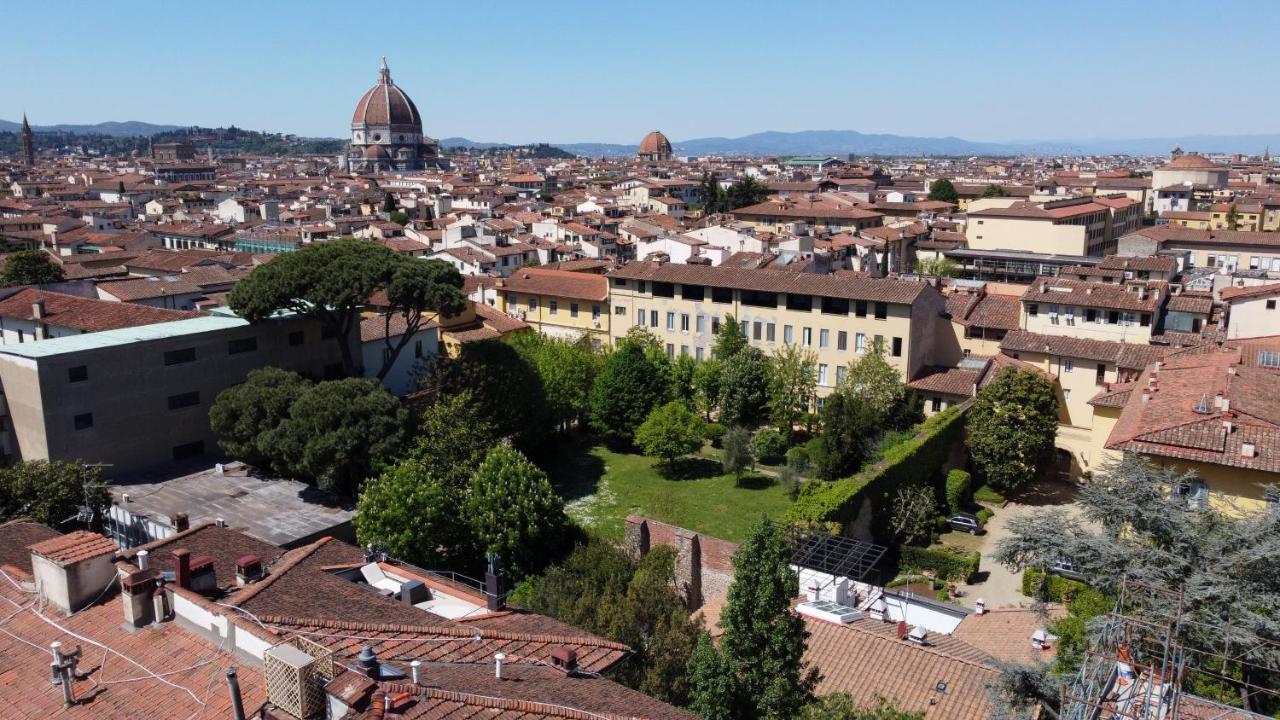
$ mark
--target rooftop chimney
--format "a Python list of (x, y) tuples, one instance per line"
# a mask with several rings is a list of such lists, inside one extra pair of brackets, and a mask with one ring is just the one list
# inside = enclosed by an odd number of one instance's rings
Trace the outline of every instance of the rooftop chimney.
[(1048, 644), (1048, 635), (1043, 628), (1035, 630), (1031, 638), (1032, 647), (1037, 650), (1043, 650), (1047, 648)]
[(135, 554), (135, 563), (139, 570), (147, 570), (149, 567), (149, 551), (142, 549)]
[(552, 665), (562, 671), (567, 675), (573, 675), (576, 671), (578, 667), (578, 658), (577, 653), (574, 649), (566, 647), (557, 647), (551, 652)]
[(32, 304), (32, 316), (34, 320), (41, 320), (45, 318), (45, 298), (37, 298)]
[(380, 672), (378, 659), (370, 645), (365, 645), (357, 657), (357, 662), (362, 673), (371, 679), (376, 680), (380, 678)]
[(236, 580), (238, 586), (243, 586), (253, 582), (261, 578), (263, 574), (262, 561), (260, 557), (252, 554), (240, 557), (236, 562)]
[(126, 626), (141, 627), (151, 623), (154, 619), (152, 596), (153, 592), (156, 588), (155, 576), (153, 572), (143, 569), (126, 575), (121, 582), (121, 595)]
[(169, 517), (173, 528), (178, 532), (183, 532), (189, 529), (189, 519), (187, 513), (177, 513)]
[(501, 560), (497, 554), (489, 554), (485, 578), (485, 592), (487, 609), (492, 612), (501, 611), (505, 606), (505, 599), (503, 593), (504, 580)]
[(421, 684), (421, 674), (422, 662), (419, 660), (412, 660), (410, 664), (411, 677), (412, 681), (415, 685)]
[(976, 614), (980, 616), (986, 614), (986, 604), (984, 599), (980, 597), (976, 599), (975, 604), (975, 610)]
[(503, 672), (503, 665), (507, 657), (504, 653), (499, 652), (494, 654), (495, 670), (495, 678), (500, 680), (503, 679), (502, 670)]
[(1247, 459), (1253, 459), (1256, 455), (1256, 444), (1249, 442), (1241, 444), (1241, 457)]
[(189, 551), (180, 548), (173, 551), (175, 582), (180, 588), (190, 588), (191, 566), (191, 560)]

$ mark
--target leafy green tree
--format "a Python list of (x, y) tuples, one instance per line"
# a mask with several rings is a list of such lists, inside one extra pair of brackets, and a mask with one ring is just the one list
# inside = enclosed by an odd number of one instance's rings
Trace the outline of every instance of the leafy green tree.
[(787, 450), (787, 436), (775, 428), (769, 427), (762, 427), (754, 434), (751, 441), (752, 454), (762, 462), (769, 464), (776, 464), (782, 460)]
[(747, 429), (740, 427), (734, 427), (727, 431), (722, 440), (721, 459), (724, 472), (734, 474), (736, 483), (740, 483), (745, 472), (753, 466), (755, 460), (751, 448), (751, 434)]
[(383, 363), (376, 376), (380, 380), (386, 376), (403, 350), (425, 324), (439, 314), (454, 315), (466, 308), (460, 273), (443, 261), (427, 261), (398, 254), (381, 244), (370, 240), (341, 239), (306, 245), (297, 252), (283, 253), (257, 268), (235, 285), (227, 299), (232, 310), (252, 323), (262, 321), (283, 310), (317, 319), (331, 332), (340, 349), (346, 375), (359, 375), (359, 359), (350, 341), (372, 294), (382, 289), (387, 294), (382, 316), (389, 331), (394, 317), (402, 318), (405, 331), (396, 337), (386, 332)]
[(966, 417), (966, 434), (968, 447), (974, 464), (990, 485), (1003, 492), (1008, 492), (1037, 477), (1053, 462), (1058, 421), (1058, 403), (1053, 383), (1035, 371), (1004, 368), (990, 385), (979, 392)]
[(387, 213), (391, 213), (396, 211), (398, 206), (394, 195), (389, 192), (385, 192), (384, 195), (382, 207), (383, 211)]
[(410, 216), (405, 212), (401, 210), (395, 210), (389, 214), (389, 221), (402, 226), (408, 225), (410, 221)]
[(795, 343), (777, 349), (771, 359), (770, 366), (768, 403), (771, 421), (789, 437), (796, 425), (807, 412), (816, 395), (816, 376), (817, 356), (814, 351), (805, 349)]
[(509, 437), (523, 451), (532, 453), (539, 449), (550, 432), (553, 420), (551, 413), (563, 411), (574, 398), (559, 398), (553, 403), (548, 402), (543, 380), (534, 364), (513, 345), (496, 339), (464, 344), (458, 358), (441, 358), (428, 376), (428, 382), (447, 396), (463, 393), (469, 394), (478, 414), (490, 423), (499, 437)]
[(695, 380), (699, 363), (691, 356), (682, 354), (676, 356), (670, 364), (669, 375), (671, 386), (670, 393), (671, 397), (691, 402), (695, 399), (696, 391)]
[(647, 355), (640, 344), (624, 339), (605, 359), (598, 378), (590, 393), (590, 425), (596, 431), (619, 440), (630, 440), (652, 410), (667, 400), (669, 385), (660, 367)]
[(897, 488), (892, 503), (891, 527), (897, 540), (901, 543), (915, 545), (927, 545), (934, 538), (934, 520), (938, 516), (933, 489), (925, 485), (917, 484)]
[(279, 463), (283, 460), (270, 440), (274, 432), (289, 416), (293, 404), (312, 384), (296, 373), (276, 368), (268, 367), (250, 371), (244, 381), (219, 393), (210, 409), (209, 415), (211, 428), (219, 437), (219, 447), (230, 456), (254, 466), (271, 469), (279, 473), (288, 473), (290, 468)]
[(883, 697), (878, 697), (875, 704), (869, 708), (855, 704), (850, 696), (844, 693), (835, 693), (817, 698), (805, 707), (799, 716), (799, 720), (925, 720), (925, 714), (901, 711)]
[(551, 560), (566, 538), (569, 521), (564, 510), (563, 500), (556, 494), (545, 473), (514, 448), (500, 445), (491, 449), (473, 477), (463, 512), (481, 549), (488, 554), (495, 554), (504, 559), (514, 576), (519, 577), (538, 572)]
[(725, 363), (740, 351), (748, 347), (744, 326), (732, 315), (726, 315), (724, 319), (716, 333), (716, 337), (712, 350), (713, 357)]
[[(791, 610), (791, 601), (799, 592), (797, 576), (790, 566), (791, 550), (783, 527), (767, 519), (762, 519), (734, 554), (734, 576), (720, 620), (724, 632), (718, 648), (708, 649), (699, 642), (692, 678), (694, 708), (709, 708), (710, 702), (728, 703), (732, 711), (726, 716), (735, 720), (792, 720), (810, 702), (819, 676), (816, 669), (807, 667), (803, 660), (808, 633), (803, 620)], [(728, 688), (705, 675), (713, 668), (732, 681)], [(718, 658), (708, 657), (714, 651)]]
[(727, 193), (728, 210), (734, 210), (744, 207), (761, 203), (768, 199), (769, 193), (767, 186), (750, 176), (744, 176), (728, 188)]
[(767, 416), (769, 395), (769, 360), (760, 349), (748, 347), (737, 352), (724, 362), (721, 380), (720, 421), (727, 425), (742, 425), (754, 427), (760, 424)]
[(599, 366), (599, 358), (588, 343), (576, 342), (561, 338), (554, 338), (541, 333), (530, 332), (511, 335), (509, 342), (535, 370), (541, 380), (551, 421), (562, 428), (584, 416), (588, 407), (589, 394)]
[(476, 566), (479, 555), (475, 547), (473, 534), (461, 512), (466, 489), (418, 458), (411, 458), (385, 469), (379, 476), (366, 483), (360, 495), (354, 520), (359, 542), (363, 545), (374, 544), (380, 546), (394, 557), (423, 567), (464, 569)]
[(954, 277), (959, 272), (959, 266), (955, 261), (945, 257), (939, 258), (917, 260), (915, 269), (916, 273), (938, 277)]
[[(21, 518), (28, 518), (56, 529), (67, 530), (69, 520), (97, 529), (106, 510), (111, 504), (111, 495), (106, 483), (101, 480), (100, 468), (77, 462), (35, 460), (20, 462), (12, 466), (0, 468), (0, 522)], [(82, 506), (94, 514), (91, 521), (80, 514)]]
[(895, 404), (901, 400), (906, 390), (900, 372), (886, 360), (883, 342), (874, 342), (869, 350), (849, 366), (846, 378), (840, 386), (849, 396), (867, 407), (870, 412), (883, 419), (890, 415)]
[(868, 456), (871, 443), (881, 432), (883, 418), (877, 415), (870, 404), (855, 398), (849, 390), (841, 388), (827, 397), (820, 415), (822, 430), (811, 447), (810, 460), (818, 477), (824, 480), (834, 480), (848, 475), (860, 469)]
[(55, 283), (63, 281), (64, 275), (62, 268), (53, 261), (47, 253), (39, 250), (16, 251), (5, 256), (3, 270), (0, 276), (0, 285), (6, 287)]
[(697, 451), (702, 445), (705, 433), (705, 421), (691, 409), (685, 400), (674, 400), (653, 410), (645, 421), (640, 425), (635, 434), (635, 441), (643, 450), (645, 454), (660, 458), (669, 467), (679, 458)]
[(723, 653), (717, 649), (709, 634), (701, 633), (689, 662), (688, 670), (691, 700), (688, 709), (704, 720), (737, 720), (745, 716), (745, 704), (739, 695), (740, 691), (735, 667)]
[(721, 390), (721, 383), (723, 364), (719, 359), (712, 357), (698, 364), (695, 371), (693, 382), (695, 393), (694, 400), (706, 419), (710, 420), (712, 413), (718, 409)]
[(635, 655), (610, 673), (611, 679), (667, 702), (683, 705), (688, 701), (688, 663), (698, 636), (699, 625), (689, 618), (688, 607), (676, 588), (673, 547), (656, 547), (638, 562), (610, 542), (594, 539), (576, 548), (565, 560), (517, 587), (510, 599), (512, 603), (631, 647)]
[(718, 176), (714, 173), (704, 173), (699, 189), (699, 197), (704, 213), (708, 215), (730, 211), (727, 193), (721, 185)]
[(989, 183), (981, 195), (982, 198), (992, 198), (1007, 197), (1008, 194), (1004, 187), (998, 184), (993, 183)]
[(430, 469), (432, 474), (458, 488), (466, 488), (472, 475), (483, 460), (489, 449), (500, 442), (501, 437), (491, 421), (483, 415), (468, 391), (442, 396), (422, 411), (417, 423), (417, 440), (408, 457), (423, 467)]
[(1239, 213), (1235, 203), (1231, 203), (1226, 216), (1227, 229), (1234, 231), (1238, 230), (1239, 220)]
[(274, 446), (277, 454), (272, 466), (288, 467), (295, 476), (315, 480), (320, 488), (344, 496), (353, 496), (363, 481), (382, 466), (393, 461), (402, 449), (406, 433), (407, 411), (376, 380), (348, 378), (311, 385), (291, 404), (289, 416), (264, 439), (264, 447)]
[(939, 201), (956, 204), (959, 200), (958, 193), (952, 182), (946, 178), (939, 178), (930, 185), (930, 189), (927, 199), (931, 201)]

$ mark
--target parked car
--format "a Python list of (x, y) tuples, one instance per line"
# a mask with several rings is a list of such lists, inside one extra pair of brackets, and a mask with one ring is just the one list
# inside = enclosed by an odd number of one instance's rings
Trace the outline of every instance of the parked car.
[(968, 533), (972, 535), (978, 535), (982, 530), (982, 525), (979, 519), (974, 514), (968, 513), (958, 513), (948, 518), (947, 522), (951, 529)]
[(1081, 573), (1077, 571), (1073, 563), (1070, 560), (1062, 559), (1053, 562), (1048, 569), (1049, 572), (1072, 580), (1080, 581), (1084, 581), (1084, 577)]

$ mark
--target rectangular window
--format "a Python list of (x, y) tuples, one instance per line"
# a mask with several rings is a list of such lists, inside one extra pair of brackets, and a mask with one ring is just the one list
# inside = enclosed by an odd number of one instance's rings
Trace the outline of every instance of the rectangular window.
[(1097, 310), (1093, 308), (1090, 308), (1085, 311), (1086, 322), (1096, 322), (1098, 315)]
[(863, 333), (859, 332), (855, 334), (855, 353), (864, 353), (867, 348), (867, 336)]
[(204, 441), (193, 442), (177, 445), (172, 448), (172, 456), (175, 461), (198, 456), (204, 454)]
[(775, 332), (776, 328), (775, 323), (769, 322), (766, 326), (766, 341), (770, 343), (775, 342)]
[(824, 349), (829, 348), (830, 344), (830, 331), (827, 329), (821, 329), (819, 333), (819, 348)]
[(689, 346), (681, 344), (680, 349), (680, 356), (687, 356), (689, 353)]
[(595, 321), (599, 321), (601, 314), (601, 307), (596, 304), (592, 304), (592, 319)]
[(570, 314), (571, 318), (577, 318), (579, 314), (579, 303), (571, 303), (570, 308)]
[(753, 339), (757, 341), (762, 340), (763, 334), (763, 321), (754, 321), (752, 330), (753, 332)]
[(82, 382), (88, 380), (88, 375), (87, 366), (83, 365), (76, 366), (68, 368), (68, 381), (72, 383)]
[(802, 330), (802, 345), (805, 347), (812, 347), (812, 329), (808, 327), (804, 327)]
[(706, 316), (702, 315), (697, 315), (696, 317), (695, 324), (696, 332), (700, 334), (701, 333), (705, 332), (706, 326)]
[(626, 279), (614, 277), (612, 281), (613, 286), (618, 287), (626, 287), (627, 283)]
[(676, 315), (674, 311), (668, 311), (666, 314), (666, 330), (670, 331), (674, 331), (675, 327), (675, 319)]
[(698, 285), (691, 285), (685, 284), (681, 286), (681, 297), (686, 300), (703, 301), (705, 294), (705, 290), (704, 286)]
[(164, 365), (169, 366), (187, 363), (195, 361), (196, 355), (194, 348), (184, 348), (184, 349), (168, 351), (164, 353)]
[(848, 333), (845, 331), (838, 331), (837, 336), (837, 350), (846, 352), (848, 344), (847, 342), (848, 338)]
[(642, 309), (637, 309), (636, 314), (636, 325), (641, 326), (645, 326), (645, 311)]
[(824, 386), (828, 384), (828, 364), (818, 364), (818, 384)]
[(675, 355), (675, 345), (669, 342), (666, 346), (666, 351), (669, 358), (673, 358)]
[(93, 427), (93, 417), (92, 413), (83, 413), (75, 415), (73, 419), (74, 429), (77, 430), (81, 430), (88, 429)]
[(686, 313), (682, 313), (680, 317), (680, 328), (682, 332), (689, 332), (690, 328), (690, 316)]
[(720, 326), (720, 321), (719, 317), (712, 317), (711, 322), (711, 330), (712, 334), (718, 334)]
[(1109, 324), (1115, 324), (1119, 323), (1120, 315), (1118, 311), (1108, 311), (1107, 322)]
[(704, 351), (703, 347), (699, 346), (695, 348), (695, 357), (697, 361), (701, 362), (704, 358)]
[(813, 299), (811, 295), (795, 294), (788, 293), (786, 297), (786, 307), (789, 310), (802, 311), (812, 311)]
[(200, 395), (198, 391), (192, 391), (190, 392), (173, 395), (168, 397), (168, 410), (175, 410), (198, 405), (200, 401)]
[(903, 341), (901, 337), (894, 337), (892, 340), (892, 357), (901, 357), (902, 355)]
[(785, 345), (791, 345), (794, 341), (794, 335), (793, 326), (788, 325), (784, 325), (783, 340)]
[(640, 293), (646, 293), (646, 281), (640, 279), (637, 283), (637, 291)]
[(1277, 301), (1274, 299), (1268, 299), (1265, 306), (1267, 310), (1275, 310), (1277, 306)]
[(931, 400), (931, 411), (935, 413), (942, 411), (942, 398), (934, 396)]
[(248, 352), (252, 352), (257, 350), (257, 337), (250, 337), (248, 338), (239, 338), (228, 341), (228, 355), (240, 354)]
[(675, 294), (674, 284), (666, 282), (661, 282), (655, 281), (651, 284), (653, 285), (652, 289), (654, 297), (661, 297), (672, 298)]
[(1105, 382), (1106, 372), (1106, 367), (1105, 363), (1098, 363), (1096, 367), (1095, 385), (1102, 386)]
[(1074, 368), (1074, 360), (1069, 358), (1064, 360), (1063, 367), (1063, 372), (1068, 373), (1073, 372)]
[(1140, 325), (1143, 327), (1149, 327), (1151, 324), (1151, 315), (1147, 313), (1142, 313), (1140, 316)]
[(875, 302), (875, 311), (874, 315), (875, 319), (880, 319), (882, 320), (887, 318), (887, 303), (883, 302)]
[(733, 302), (733, 289), (728, 288), (712, 287), (712, 302), (724, 304), (728, 304)]
[(858, 317), (865, 317), (867, 314), (867, 301), (863, 300), (855, 300), (855, 315)]
[(777, 293), (748, 290), (742, 290), (740, 296), (740, 302), (744, 305), (759, 307), (776, 308), (778, 303)]
[(530, 312), (535, 312), (538, 308), (538, 299), (535, 297), (530, 297), (528, 301), (528, 308)]
[(556, 315), (558, 312), (558, 300), (550, 300), (548, 304), (549, 312), (550, 315)]
[(659, 325), (659, 314), (657, 310), (650, 310), (650, 326), (656, 329)]
[(847, 371), (846, 366), (842, 365), (837, 365), (836, 370), (836, 384), (839, 385), (843, 383), (845, 379)]
[(296, 346), (304, 344), (305, 340), (305, 333), (302, 331), (295, 331), (288, 334), (288, 344), (291, 346)]
[(849, 299), (837, 298), (823, 297), (821, 311), (825, 314), (848, 315), (849, 311)]

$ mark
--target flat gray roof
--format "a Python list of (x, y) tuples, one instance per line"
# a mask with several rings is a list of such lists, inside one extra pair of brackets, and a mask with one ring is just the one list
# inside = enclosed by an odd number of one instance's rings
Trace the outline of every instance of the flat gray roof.
[[(162, 524), (169, 524), (167, 518), (177, 513), (186, 513), (192, 526), (222, 518), (230, 527), (277, 546), (290, 547), (323, 535), (350, 537), (349, 524), (355, 513), (355, 505), (298, 481), (261, 475), (239, 462), (226, 464), (221, 475), (213, 467), (188, 475), (152, 482), (113, 485), (111, 489), (116, 503), (135, 515), (148, 515)], [(127, 504), (122, 501), (125, 493), (131, 497)]]
[(248, 321), (235, 316), (209, 315), (189, 319), (67, 336), (33, 342), (0, 346), (0, 353), (30, 358), (38, 358), (85, 351), (209, 332), (248, 325)]

